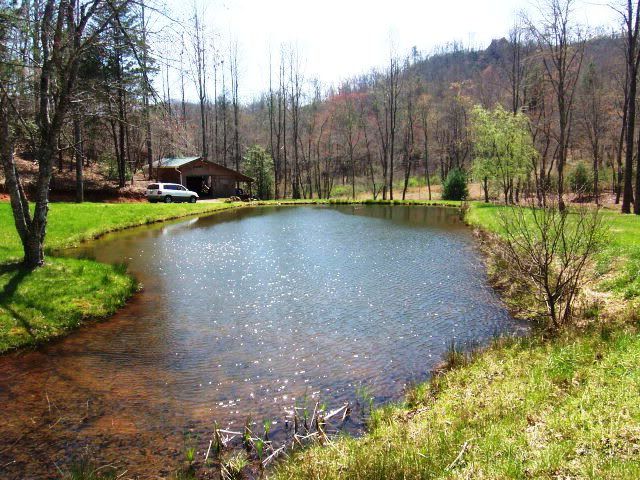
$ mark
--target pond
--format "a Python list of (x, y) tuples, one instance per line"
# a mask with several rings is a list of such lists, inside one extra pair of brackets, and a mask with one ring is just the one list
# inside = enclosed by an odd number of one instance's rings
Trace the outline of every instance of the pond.
[[(400, 399), (408, 384), (425, 380), (454, 340), (459, 345), (480, 345), (496, 334), (520, 331), (526, 327), (512, 319), (487, 283), (485, 270), (468, 229), (460, 221), (456, 210), (428, 206), (326, 206), (268, 207), (236, 210), (205, 217), (121, 232), (90, 243), (75, 253), (106, 262), (125, 262), (145, 289), (111, 320), (88, 326), (59, 341), (35, 350), (0, 357), (0, 476), (11, 478), (51, 474), (87, 448), (98, 461), (128, 466), (128, 474), (165, 475), (183, 450), (185, 432), (207, 443), (214, 422), (238, 430), (249, 415), (259, 424), (268, 419), (276, 432), (295, 405), (323, 402), (331, 407), (354, 401), (364, 388), (378, 403)], [(346, 428), (359, 429), (356, 418)]]

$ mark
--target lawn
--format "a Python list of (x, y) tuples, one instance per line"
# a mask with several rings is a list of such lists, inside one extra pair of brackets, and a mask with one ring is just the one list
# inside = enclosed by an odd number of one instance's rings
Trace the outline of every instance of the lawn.
[[(597, 256), (597, 272), (603, 277), (597, 286), (601, 291), (610, 292), (620, 295), (627, 300), (640, 296), (640, 218), (634, 215), (621, 215), (617, 210), (603, 209), (603, 219), (609, 230), (609, 235), (606, 243)], [(467, 221), (472, 225), (496, 233), (500, 233), (500, 224), (498, 212), (506, 207), (497, 205), (474, 202), (467, 215)]]
[(107, 317), (120, 308), (137, 289), (136, 281), (127, 274), (123, 266), (106, 265), (93, 261), (58, 257), (56, 253), (59, 249), (71, 246), (111, 231), (189, 215), (208, 213), (235, 207), (239, 204), (212, 203), (188, 204), (111, 204), (89, 203), (80, 204), (58, 203), (51, 204), (46, 243), (47, 261), (45, 266), (34, 271), (26, 271), (17, 264), (22, 254), (20, 241), (15, 229), (9, 204), (2, 202), (0, 206), (0, 238), (4, 239), (0, 246), (0, 352), (41, 342), (59, 336), (80, 325), (83, 320)]
[[(638, 311), (640, 248), (640, 218), (606, 210), (604, 214), (611, 231), (607, 244), (598, 255), (598, 270), (602, 275), (598, 287), (623, 306), (616, 318), (603, 318), (583, 328), (564, 331), (550, 338), (497, 339), (486, 351), (476, 353), (472, 360), (417, 387), (408, 393), (405, 402), (375, 410), (371, 417), (369, 432), (361, 438), (340, 437), (325, 447), (313, 447), (298, 452), (279, 464), (271, 474), (274, 479), (320, 479), (499, 478), (607, 478), (630, 479), (640, 478), (640, 404), (637, 400), (640, 389), (640, 315)], [(499, 234), (498, 206), (473, 203), (466, 218), (471, 224)]]

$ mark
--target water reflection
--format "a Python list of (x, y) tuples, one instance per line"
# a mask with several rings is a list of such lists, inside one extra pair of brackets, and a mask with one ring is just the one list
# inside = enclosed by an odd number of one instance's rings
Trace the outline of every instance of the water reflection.
[(42, 473), (68, 461), (74, 450), (90, 444), (101, 461), (129, 463), (130, 473), (160, 474), (167, 457), (178, 457), (182, 444), (182, 432), (190, 429), (204, 436), (214, 422), (235, 427), (250, 413), (255, 420), (283, 418), (295, 402), (321, 400), (334, 405), (353, 398), (357, 387), (365, 384), (378, 402), (400, 398), (405, 383), (425, 379), (454, 336), (458, 342), (482, 342), (496, 333), (518, 329), (486, 284), (483, 268), (474, 251), (470, 237), (454, 211), (442, 208), (386, 206), (348, 206), (340, 207), (291, 207), (248, 209), (122, 233), (97, 241), (77, 253), (108, 262), (126, 262), (146, 289), (110, 321), (86, 328), (38, 351), (13, 354), (0, 359), (0, 401), (3, 423), (0, 427), (0, 465), (8, 464), (1, 476), (20, 478), (27, 472)]

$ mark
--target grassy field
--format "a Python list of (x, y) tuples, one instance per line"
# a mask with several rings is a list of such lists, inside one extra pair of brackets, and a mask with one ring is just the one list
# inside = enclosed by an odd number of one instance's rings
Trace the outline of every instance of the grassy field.
[[(610, 234), (604, 247), (597, 256), (597, 272), (602, 277), (597, 286), (601, 291), (614, 293), (621, 296), (623, 300), (629, 300), (640, 296), (640, 218), (634, 215), (622, 215), (617, 211), (605, 209), (603, 213), (603, 219), (609, 230)], [(466, 215), (467, 221), (473, 226), (482, 228), (495, 233), (500, 233), (500, 224), (498, 212), (506, 207), (496, 205), (474, 202)]]
[(108, 265), (89, 260), (70, 259), (57, 257), (56, 251), (119, 229), (195, 214), (209, 213), (238, 206), (235, 204), (214, 203), (186, 204), (100, 204), (92, 203), (76, 204), (54, 203), (51, 207), (46, 241), (47, 263), (44, 267), (31, 272), (23, 270), (17, 263), (22, 256), (21, 245), (13, 224), (9, 203), (0, 203), (0, 236), (3, 240), (0, 246), (0, 352), (41, 342), (61, 335), (87, 319), (106, 317), (114, 313), (135, 291), (137, 287), (135, 280), (126, 274), (124, 267)]
[[(638, 306), (638, 267), (640, 259), (640, 219), (634, 216), (622, 216), (615, 212), (605, 212), (605, 219), (611, 229), (611, 239), (599, 254), (598, 269), (602, 276), (597, 286), (608, 293), (613, 301), (624, 306), (614, 318), (602, 318), (581, 329), (566, 331), (552, 338), (502, 339), (460, 365), (409, 392), (405, 403), (383, 407), (373, 413), (368, 434), (358, 439), (342, 437), (323, 448), (313, 447), (299, 452), (278, 465), (270, 476), (275, 479), (317, 479), (510, 478), (585, 479), (608, 478), (631, 479), (640, 478), (640, 404), (637, 399), (640, 391), (640, 310)], [(499, 234), (498, 207), (474, 202), (467, 215), (471, 224)], [(611, 267), (620, 271), (616, 274), (609, 273)]]

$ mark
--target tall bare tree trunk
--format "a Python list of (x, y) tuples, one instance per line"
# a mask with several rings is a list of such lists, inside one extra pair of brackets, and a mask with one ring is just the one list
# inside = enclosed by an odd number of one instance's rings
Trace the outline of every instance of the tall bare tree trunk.
[(76, 107), (76, 112), (74, 112), (73, 126), (74, 136), (74, 152), (76, 176), (76, 202), (81, 204), (84, 200), (84, 175), (83, 171), (84, 161), (84, 154), (82, 130), (82, 126), (80, 118), (80, 112), (78, 112)]

